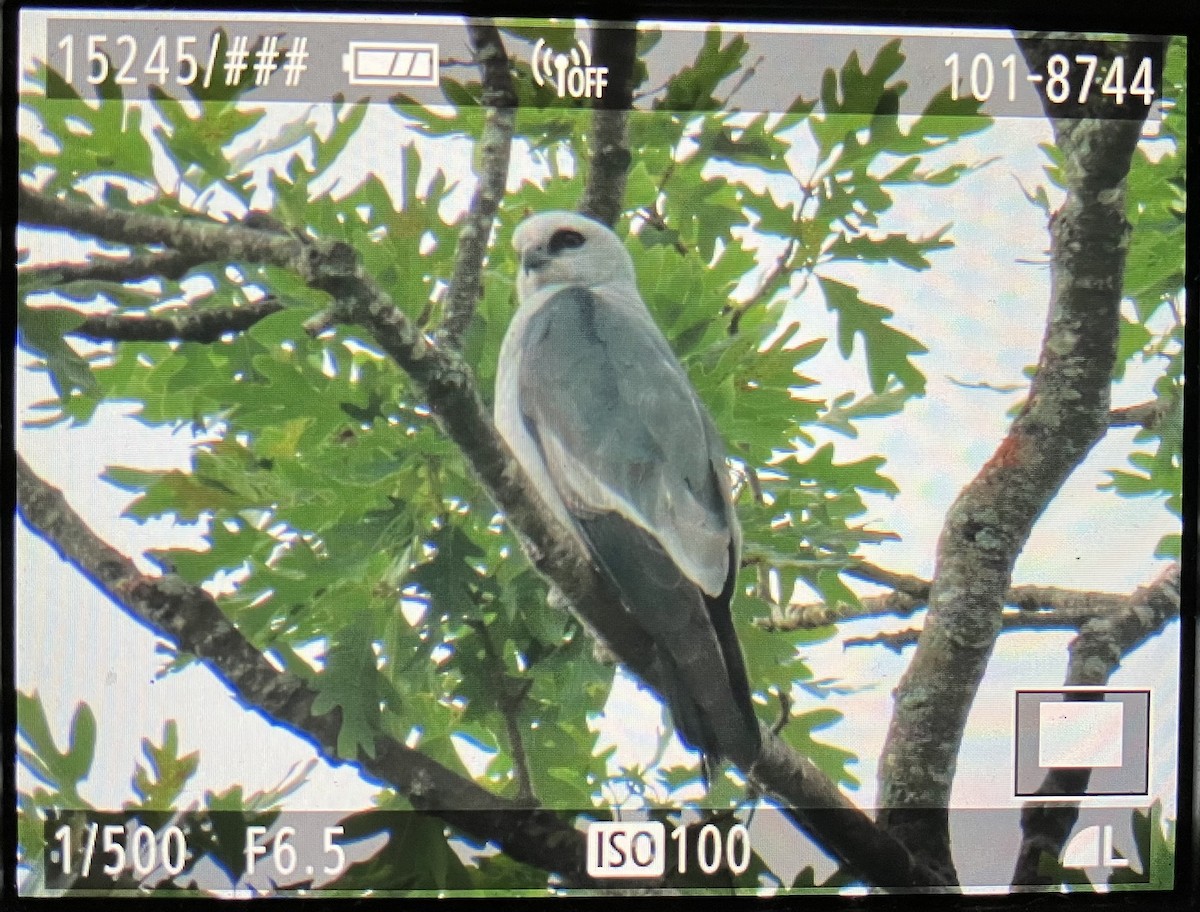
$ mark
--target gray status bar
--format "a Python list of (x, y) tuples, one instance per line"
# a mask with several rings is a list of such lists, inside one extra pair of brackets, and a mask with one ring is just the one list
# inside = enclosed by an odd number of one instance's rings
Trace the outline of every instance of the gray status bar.
[[(463, 21), (439, 17), (293, 16), (279, 19), (242, 17), (53, 15), (46, 19), (45, 61), (63, 78), (51, 91), (89, 96), (114, 85), (125, 98), (144, 99), (161, 92), (174, 97), (225, 98), (236, 95), (260, 102), (323, 102), (335, 97), (383, 103), (399, 98), (422, 105), (471, 104), (475, 95), (462, 87), (478, 81)], [(740, 75), (728, 78), (727, 92), (736, 84), (736, 98), (717, 95), (727, 106), (750, 111), (786, 111), (799, 98), (816, 99), (826, 70), (839, 70), (853, 59), (866, 70), (886, 46), (896, 41), (905, 60), (894, 80), (903, 85), (896, 114), (924, 114), (936, 98), (940, 111), (1005, 117), (1081, 116), (1090, 96), (1089, 116), (1122, 118), (1157, 117), (1162, 63), (1162, 40), (1146, 39), (1126, 43), (1082, 38), (1062, 43), (1060, 51), (1031, 68), (1012, 33), (1003, 31), (827, 28), (724, 24), (719, 28), (722, 47), (740, 38), (745, 44)], [(608, 63), (593, 52), (594, 27), (557, 24), (533, 25), (522, 19), (518, 32), (501, 26), (516, 78), (526, 81), (535, 105), (588, 109), (609, 91)], [(650, 74), (634, 107), (662, 108), (666, 96), (661, 87), (672, 74), (695, 63), (712, 37), (708, 28), (661, 23), (640, 29), (660, 29), (661, 37), (644, 58)]]

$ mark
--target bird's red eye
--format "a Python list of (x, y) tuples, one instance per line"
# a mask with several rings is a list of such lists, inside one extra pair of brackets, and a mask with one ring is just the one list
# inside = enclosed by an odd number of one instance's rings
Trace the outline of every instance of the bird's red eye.
[(580, 232), (569, 229), (560, 229), (551, 236), (548, 246), (549, 253), (555, 254), (565, 249), (575, 249), (580, 247), (584, 244), (585, 238)]

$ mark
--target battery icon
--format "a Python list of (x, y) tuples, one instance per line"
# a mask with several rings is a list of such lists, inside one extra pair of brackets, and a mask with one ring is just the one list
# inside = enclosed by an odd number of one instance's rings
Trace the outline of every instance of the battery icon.
[(380, 85), (384, 86), (435, 87), (439, 85), (439, 49), (437, 43), (423, 43), (388, 41), (350, 41), (348, 52), (343, 55), (343, 70), (348, 74), (351, 85)]

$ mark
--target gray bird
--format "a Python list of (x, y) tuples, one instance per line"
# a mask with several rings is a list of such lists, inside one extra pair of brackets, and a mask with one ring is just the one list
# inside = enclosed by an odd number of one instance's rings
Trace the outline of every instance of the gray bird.
[(717, 430), (639, 294), (632, 259), (619, 238), (604, 225), (574, 212), (556, 211), (533, 216), (520, 224), (512, 240), (520, 261), (517, 285), (519, 308), (504, 338), (497, 369), (495, 416), (498, 429), (559, 520), (576, 535), (619, 594), (624, 607), (653, 644), (664, 695), (681, 738), (708, 759), (754, 760), (761, 742), (744, 663), (729, 611), (739, 563), (740, 531), (732, 505), (725, 455)]

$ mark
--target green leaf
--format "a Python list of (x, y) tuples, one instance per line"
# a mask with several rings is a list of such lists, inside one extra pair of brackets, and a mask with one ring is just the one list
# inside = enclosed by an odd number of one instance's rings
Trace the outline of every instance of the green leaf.
[(954, 244), (945, 237), (948, 228), (944, 228), (934, 236), (922, 239), (913, 239), (903, 233), (890, 233), (879, 237), (863, 234), (854, 236), (840, 235), (828, 249), (828, 253), (833, 259), (862, 263), (893, 262), (916, 271), (927, 270), (931, 265), (926, 256), (931, 251), (950, 248)]
[(129, 810), (169, 810), (174, 808), (187, 783), (196, 773), (199, 763), (199, 752), (193, 752), (183, 756), (179, 756), (178, 724), (174, 719), (164, 723), (161, 745), (156, 745), (148, 738), (142, 739), (142, 751), (147, 764), (137, 763), (132, 783), (138, 802), (126, 802), (124, 807)]
[(860, 782), (847, 768), (858, 760), (854, 753), (816, 740), (811, 736), (813, 732), (832, 725), (843, 718), (843, 714), (834, 709), (826, 708), (799, 713), (793, 716), (782, 732), (783, 739), (801, 754), (809, 758), (830, 778), (851, 788), (857, 788)]
[(22, 300), (18, 305), (19, 323), (19, 343), (33, 354), (43, 359), (56, 393), (64, 401), (75, 395), (94, 396), (97, 391), (97, 385), (87, 361), (76, 353), (64, 337), (84, 322), (84, 314), (69, 308), (57, 307), (30, 307)]
[(680, 70), (668, 82), (665, 95), (654, 102), (654, 109), (659, 110), (694, 112), (718, 109), (722, 104), (713, 94), (724, 80), (738, 70), (745, 55), (750, 48), (744, 36), (734, 35), (726, 44), (721, 42), (722, 33), (719, 27), (714, 26), (706, 32), (703, 44), (693, 64)]
[(335, 125), (328, 139), (317, 144), (314, 171), (319, 175), (331, 166), (346, 147), (364, 121), (369, 110), (369, 104), (361, 102), (344, 105), (337, 111)]
[(848, 359), (854, 350), (856, 337), (862, 338), (872, 390), (877, 394), (884, 393), (893, 378), (913, 394), (918, 395), (924, 393), (925, 377), (912, 362), (912, 357), (927, 352), (926, 348), (910, 336), (890, 326), (887, 322), (894, 314), (886, 307), (864, 301), (854, 286), (821, 276), (818, 280), (825, 297), (828, 310), (837, 313), (839, 329), (838, 341), (842, 356)]
[(94, 714), (86, 703), (79, 703), (71, 721), (66, 751), (59, 751), (52, 735), (39, 694), (35, 691), (30, 694), (17, 691), (17, 735), (29, 748), (18, 748), (19, 761), (36, 777), (56, 790), (58, 803), (68, 806), (87, 806), (78, 793), (78, 784), (88, 776), (95, 756), (96, 738), (96, 722)]
[(469, 890), (473, 886), (471, 877), (446, 837), (444, 824), (434, 818), (414, 812), (399, 814), (393, 812), (371, 811), (344, 818), (340, 823), (345, 828), (344, 841), (355, 841), (383, 834), (388, 837), (382, 849), (368, 860), (353, 864), (324, 888), (332, 890), (349, 891), (375, 890), (383, 882), (396, 891), (411, 889), (457, 891)]
[(846, 393), (836, 398), (827, 408), (818, 421), (821, 425), (840, 432), (851, 438), (857, 437), (856, 421), (869, 418), (885, 417), (899, 413), (911, 397), (908, 390), (896, 383), (892, 388), (881, 394), (872, 393), (857, 397), (853, 392)]
[(319, 691), (312, 708), (314, 715), (323, 715), (339, 707), (341, 711), (341, 726), (338, 733), (337, 750), (340, 758), (357, 759), (360, 749), (370, 757), (375, 757), (375, 739), (380, 730), (380, 681), (373, 649), (373, 626), (361, 608), (350, 604), (351, 618), (331, 640), (326, 657), (324, 670), (313, 681)]

